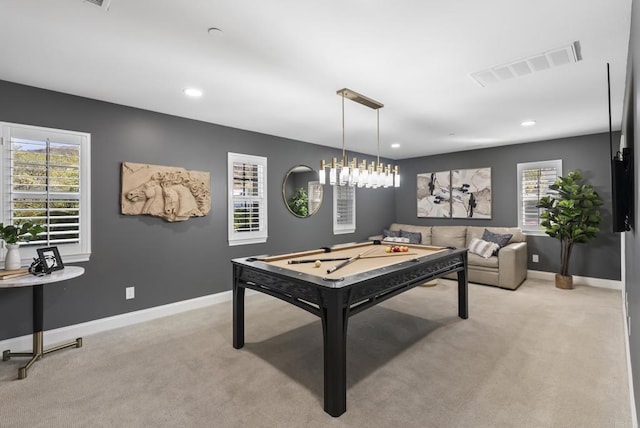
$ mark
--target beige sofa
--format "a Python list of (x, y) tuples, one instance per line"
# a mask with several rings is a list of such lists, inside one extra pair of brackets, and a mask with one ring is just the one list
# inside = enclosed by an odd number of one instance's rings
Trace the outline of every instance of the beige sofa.
[[(473, 238), (482, 239), (485, 228), (494, 233), (513, 235), (506, 246), (502, 247), (496, 256), (485, 258), (471, 252), (468, 253), (468, 280), (471, 282), (492, 285), (507, 289), (515, 290), (527, 277), (527, 248), (526, 237), (518, 227), (449, 226), (421, 226), (393, 223), (388, 229), (392, 231), (418, 232), (422, 235), (421, 243), (426, 245), (449, 246), (460, 248), (468, 247)], [(383, 239), (381, 235), (371, 239)]]

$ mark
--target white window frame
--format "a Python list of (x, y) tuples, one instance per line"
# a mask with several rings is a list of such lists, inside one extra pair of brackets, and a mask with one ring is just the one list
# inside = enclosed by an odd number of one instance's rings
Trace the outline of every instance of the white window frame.
[[(352, 233), (356, 231), (356, 186), (333, 186), (333, 231), (334, 235)], [(352, 221), (348, 223), (340, 223), (338, 220), (342, 213), (338, 213), (339, 209), (338, 199), (341, 192), (349, 192), (346, 196), (347, 203), (351, 203)]]
[[(267, 241), (268, 237), (268, 220), (267, 216), (268, 208), (267, 203), (268, 199), (267, 188), (267, 158), (263, 157), (236, 153), (228, 152), (228, 242), (229, 246), (263, 243)], [(259, 195), (250, 197), (234, 195), (234, 180), (233, 173), (235, 163), (256, 165), (262, 170), (260, 175), (261, 179)], [(251, 201), (258, 202), (261, 208), (259, 222), (259, 231), (237, 232), (234, 228), (234, 209), (235, 203), (241, 201)]]
[[(2, 201), (2, 208), (0, 212), (0, 220), (5, 224), (12, 224), (10, 199), (11, 173), (11, 166), (10, 155), (12, 137), (43, 141), (49, 140), (63, 143), (76, 144), (80, 146), (80, 215), (79, 223), (80, 243), (62, 243), (52, 244), (57, 247), (63, 263), (89, 261), (91, 253), (91, 153), (91, 134), (82, 132), (4, 122), (0, 122), (0, 201)], [(41, 246), (21, 246), (20, 252), (23, 266), (29, 265), (33, 258), (38, 258), (36, 249)], [(4, 268), (5, 251), (0, 256), (0, 265)]]
[[(542, 161), (535, 162), (519, 163), (517, 165), (517, 181), (518, 211), (518, 226), (526, 235), (532, 235), (547, 236), (541, 229), (539, 224), (535, 226), (523, 225), (524, 203), (522, 190), (523, 178), (523, 173), (527, 170), (549, 168), (555, 168), (557, 177), (562, 176), (562, 162), (561, 158), (556, 160)], [(542, 194), (538, 196), (538, 200), (542, 197), (547, 195)]]

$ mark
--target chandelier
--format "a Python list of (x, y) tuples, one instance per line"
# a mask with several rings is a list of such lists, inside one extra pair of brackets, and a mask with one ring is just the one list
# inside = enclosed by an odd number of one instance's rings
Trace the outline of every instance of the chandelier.
[[(379, 109), (385, 106), (381, 103), (371, 99), (349, 89), (345, 88), (337, 91), (342, 98), (342, 160), (340, 161), (335, 157), (328, 163), (324, 160), (320, 160), (319, 181), (323, 186), (327, 182), (326, 173), (328, 168), (328, 183), (333, 186), (354, 186), (367, 188), (390, 187), (400, 187), (400, 181), (399, 168), (390, 164), (386, 165), (380, 162), (380, 142)], [(355, 156), (350, 161), (346, 154), (345, 139), (344, 102), (346, 98), (376, 110), (377, 116), (377, 160), (369, 163), (364, 159), (359, 164)]]

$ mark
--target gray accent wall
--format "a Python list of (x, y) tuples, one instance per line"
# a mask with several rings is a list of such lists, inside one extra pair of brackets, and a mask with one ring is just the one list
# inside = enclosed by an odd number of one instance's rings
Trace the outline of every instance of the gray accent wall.
[[(620, 235), (612, 233), (611, 218), (611, 191), (609, 143), (608, 133), (505, 146), (410, 159), (399, 162), (402, 176), (402, 188), (396, 194), (396, 221), (400, 223), (427, 225), (438, 225), (517, 226), (517, 163), (563, 159), (563, 173), (579, 168), (604, 201), (603, 212), (604, 218), (599, 236), (592, 243), (575, 245), (569, 271), (573, 275), (615, 280), (621, 280)], [(492, 189), (492, 216), (491, 220), (473, 219), (417, 218), (416, 174), (427, 172), (491, 167)], [(550, 237), (529, 235), (527, 239), (529, 256), (528, 269), (552, 272), (560, 272), (560, 242)], [(539, 254), (539, 263), (532, 263), (531, 254)], [(619, 141), (619, 132), (615, 132), (614, 140)], [(606, 104), (602, 108), (606, 115)]]
[[(47, 285), (45, 289), (45, 329), (52, 329), (230, 290), (232, 285), (231, 259), (244, 256), (281, 253), (361, 240), (378, 233), (395, 218), (394, 189), (360, 190), (356, 192), (356, 233), (333, 236), (331, 187), (325, 187), (324, 201), (317, 214), (309, 218), (297, 218), (288, 211), (282, 199), (282, 180), (291, 166), (303, 164), (318, 168), (319, 160), (341, 155), (339, 150), (162, 114), (6, 82), (0, 80), (0, 121), (87, 132), (92, 136), (92, 254), (89, 262), (77, 264), (86, 268), (86, 275), (63, 283)], [(170, 224), (154, 216), (125, 216), (120, 214), (120, 168), (123, 161), (182, 167), (211, 172), (212, 208), (208, 216)], [(268, 160), (268, 243), (229, 247), (227, 241), (227, 152), (266, 156)], [(0, 340), (27, 334), (31, 331), (31, 289), (0, 289)], [(136, 286), (135, 300), (125, 300), (125, 289), (129, 286)], [(371, 158), (357, 154), (359, 158)]]
[[(90, 261), (77, 264), (86, 268), (86, 275), (69, 281), (45, 286), (44, 321), (47, 330), (231, 290), (231, 259), (244, 256), (281, 253), (362, 240), (378, 234), (392, 222), (419, 224), (469, 224), (493, 226), (516, 226), (516, 163), (561, 158), (565, 169), (581, 168), (605, 200), (610, 214), (610, 180), (606, 134), (578, 137), (411, 159), (399, 161), (403, 180), (401, 189), (356, 190), (357, 231), (351, 234), (333, 235), (331, 186), (325, 186), (324, 201), (318, 213), (310, 218), (298, 218), (289, 213), (282, 199), (282, 180), (291, 166), (302, 164), (317, 168), (319, 160), (341, 155), (337, 149), (177, 117), (7, 82), (0, 80), (0, 121), (87, 132), (92, 137), (92, 253)], [(150, 216), (124, 216), (120, 214), (120, 168), (123, 161), (182, 167), (211, 172), (212, 208), (208, 216), (171, 224)], [(489, 220), (466, 220), (418, 219), (416, 215), (416, 174), (434, 170), (491, 167), (493, 187), (493, 218)], [(266, 156), (268, 160), (268, 208), (269, 240), (263, 244), (229, 247), (227, 241), (227, 152)], [(620, 279), (620, 243), (618, 235), (612, 234), (609, 215), (605, 214), (604, 232), (593, 245), (576, 249), (572, 267), (572, 274), (607, 279)], [(31, 289), (0, 289), (0, 340), (31, 333)], [(530, 252), (540, 253), (540, 264), (529, 263), (529, 269), (558, 271), (558, 242), (546, 236), (528, 239)], [(125, 301), (125, 287), (136, 286), (136, 299)], [(373, 157), (355, 153), (360, 159)]]

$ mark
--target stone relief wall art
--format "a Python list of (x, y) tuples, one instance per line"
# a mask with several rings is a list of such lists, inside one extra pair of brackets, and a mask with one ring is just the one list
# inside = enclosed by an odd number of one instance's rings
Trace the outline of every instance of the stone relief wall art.
[(430, 217), (449, 218), (451, 214), (450, 195), (451, 197), (451, 176), (450, 171), (441, 171), (437, 172), (432, 172), (417, 174), (417, 217)]
[(183, 221), (193, 217), (201, 217), (207, 215), (211, 208), (210, 173), (201, 171), (191, 171), (180, 167), (162, 166), (127, 162), (123, 162), (121, 176), (121, 212), (125, 215), (150, 215), (160, 217), (170, 222)]
[(451, 212), (453, 218), (486, 219), (491, 219), (491, 168), (480, 168), (478, 169), (468, 169), (452, 170), (451, 175)]

